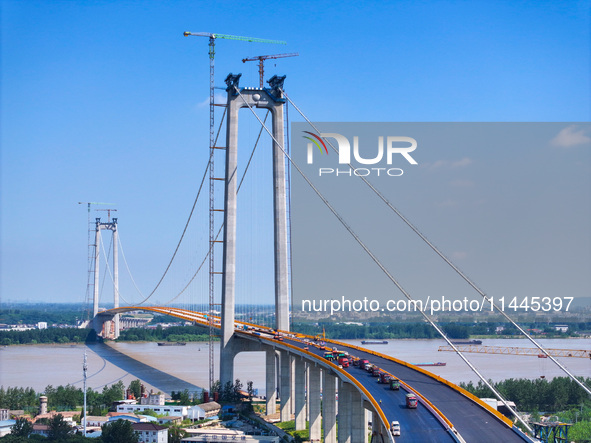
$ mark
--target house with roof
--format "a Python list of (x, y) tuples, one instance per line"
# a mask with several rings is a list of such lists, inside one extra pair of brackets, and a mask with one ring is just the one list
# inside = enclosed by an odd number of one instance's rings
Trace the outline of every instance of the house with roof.
[(11, 433), (12, 429), (12, 427), (16, 424), (16, 420), (7, 419), (9, 420), (4, 420), (0, 421), (0, 437), (2, 437)]
[(139, 443), (168, 443), (168, 428), (152, 423), (133, 423), (132, 425), (134, 432), (138, 435)]

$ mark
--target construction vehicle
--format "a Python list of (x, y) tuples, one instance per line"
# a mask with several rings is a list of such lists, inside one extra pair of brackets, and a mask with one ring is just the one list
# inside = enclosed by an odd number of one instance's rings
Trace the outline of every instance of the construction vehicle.
[(391, 377), (390, 375), (384, 372), (380, 372), (378, 380), (378, 383), (385, 384), (389, 384)]
[(418, 405), (418, 401), (415, 395), (410, 393), (406, 395), (406, 404), (407, 408), (412, 409), (417, 408)]
[(400, 388), (400, 381), (397, 379), (393, 377), (390, 380), (390, 389), (393, 390), (399, 390)]
[(343, 356), (342, 356), (338, 358), (338, 363), (344, 368), (346, 368), (350, 366), (349, 360), (347, 357)]

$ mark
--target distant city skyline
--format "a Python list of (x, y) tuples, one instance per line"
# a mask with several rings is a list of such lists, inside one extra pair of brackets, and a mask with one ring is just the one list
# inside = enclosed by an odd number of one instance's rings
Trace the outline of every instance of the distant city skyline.
[[(139, 302), (152, 292), (167, 266), (185, 226), (208, 159), (209, 60), (206, 38), (183, 38), (182, 31), (202, 31), (285, 40), (288, 46), (217, 40), (216, 49), (216, 86), (223, 87), (226, 74), (242, 72), (241, 86), (258, 86), (258, 64), (241, 62), (245, 56), (297, 52), (301, 56), (267, 61), (264, 77), (286, 74), (285, 90), (313, 121), (454, 122), (587, 122), (591, 120), (590, 5), (586, 2), (517, 4), (505, 0), (488, 4), (445, 2), (394, 2), (390, 3), (326, 2), (224, 4), (200, 1), (158, 2), (24, 2), (8, 0), (1, 3), (2, 37), (0, 224), (0, 301), (84, 302), (87, 287), (88, 265), (87, 207), (77, 202), (109, 202), (117, 204), (92, 207), (91, 220), (108, 215), (93, 209), (116, 208), (121, 238), (120, 265), (122, 304)], [(238, 303), (271, 303), (273, 296), (269, 186), (270, 140), (264, 133), (240, 196)], [(176, 263), (149, 303), (167, 303), (184, 289), (201, 263), (207, 244), (207, 194), (204, 189)], [(578, 161), (582, 189), (589, 186), (589, 148), (555, 145), (556, 161)], [(255, 119), (241, 113), (241, 172), (260, 129)], [(446, 183), (458, 192), (472, 192), (472, 202), (485, 197), (504, 181), (470, 189), (475, 177), (450, 177)], [(444, 175), (465, 157), (440, 155), (421, 159), (421, 169)], [(207, 278), (203, 272), (175, 302), (202, 303), (207, 295)], [(536, 230), (559, 225), (572, 234), (572, 218), (564, 218), (561, 206), (548, 208)], [(591, 136), (582, 126), (575, 126), (558, 135), (557, 144)], [(485, 171), (506, 166), (499, 158), (490, 163), (473, 163), (470, 168)], [(428, 233), (440, 240), (459, 212)], [(108, 273), (101, 273), (102, 300), (112, 299)], [(552, 193), (554, 171), (535, 171), (548, 176), (541, 198)], [(580, 220), (589, 216), (591, 201), (580, 200)], [(508, 211), (521, 202), (511, 200), (511, 189), (506, 189)], [(580, 233), (579, 241), (589, 244), (589, 230)], [(303, 119), (290, 107), (290, 123)], [(440, 200), (452, 214), (454, 201)], [(518, 251), (530, 251), (533, 245), (521, 244)], [(109, 252), (108, 236), (104, 236), (104, 254)], [(225, 92), (219, 89), (216, 100), (223, 100)], [(540, 269), (541, 276), (553, 269)]]

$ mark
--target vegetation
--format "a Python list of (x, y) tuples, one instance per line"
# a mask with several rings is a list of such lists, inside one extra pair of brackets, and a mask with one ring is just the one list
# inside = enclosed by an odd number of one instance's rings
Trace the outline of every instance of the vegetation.
[(0, 345), (5, 346), (23, 344), (52, 344), (75, 343), (83, 343), (87, 341), (94, 341), (95, 337), (94, 331), (90, 329), (66, 328), (49, 328), (45, 329), (33, 329), (25, 331), (0, 331)]
[[(32, 388), (0, 387), (0, 408), (13, 409), (22, 409), (34, 413), (38, 408), (40, 393), (36, 393)], [(51, 385), (48, 385), (43, 394), (48, 397), (48, 405), (49, 409), (61, 411), (66, 410), (74, 410), (78, 406), (83, 404), (83, 392), (81, 388), (76, 388), (70, 385), (55, 388)], [(90, 389), (87, 390), (87, 403), (92, 412), (100, 412), (104, 409), (108, 408), (114, 401), (124, 398), (124, 393), (125, 385), (120, 381), (110, 386), (105, 386), (100, 393)]]
[(133, 430), (131, 422), (127, 420), (118, 420), (107, 423), (102, 426), (102, 434), (101, 439), (103, 443), (137, 443), (139, 439), (137, 434)]
[[(546, 411), (550, 412), (563, 411), (573, 407), (584, 405), (591, 407), (591, 400), (584, 390), (568, 377), (557, 377), (549, 381), (542, 379), (510, 379), (495, 383), (491, 383), (504, 397), (514, 402), (519, 410), (526, 411)], [(480, 380), (475, 387), (472, 382), (459, 385), (480, 398), (491, 398), (495, 395)], [(591, 385), (591, 377), (585, 380), (581, 379), (587, 386)]]
[(295, 442), (298, 443), (304, 442), (309, 440), (309, 422), (306, 422), (306, 430), (295, 430), (295, 423), (294, 419), (289, 421), (281, 422), (274, 424), (278, 427), (293, 437)]
[(193, 326), (175, 326), (164, 329), (159, 325), (154, 329), (133, 328), (122, 331), (118, 341), (153, 341), (184, 342), (207, 341), (209, 338), (208, 334), (202, 329), (198, 329)]
[(0, 323), (7, 324), (35, 324), (39, 322), (46, 322), (49, 324), (75, 324), (83, 315), (84, 310), (81, 305), (59, 304), (40, 304), (38, 305), (5, 305), (4, 309), (0, 310)]
[(178, 425), (173, 425), (169, 427), (168, 432), (168, 443), (180, 443), (182, 439), (188, 436), (188, 433)]
[[(334, 320), (327, 319), (316, 323), (294, 323), (292, 327), (294, 331), (310, 335), (320, 335), (324, 333), (327, 338), (334, 339), (425, 339), (440, 338), (437, 333), (429, 324), (422, 322), (411, 322), (405, 323), (401, 322), (391, 323), (382, 322), (358, 324), (342, 323), (335, 323)], [(518, 331), (512, 324), (500, 322), (486, 322), (472, 323), (451, 322), (442, 324), (443, 329), (450, 338), (457, 339), (464, 339), (473, 336), (497, 336), (497, 327), (502, 326), (503, 328), (502, 336), (520, 336)], [(569, 327), (569, 332), (565, 333), (558, 331), (548, 323), (525, 323), (520, 325), (526, 329), (541, 331), (539, 335), (549, 338), (555, 338), (576, 336), (576, 331), (586, 331), (591, 330), (591, 321), (589, 322), (566, 323)]]
[[(582, 388), (569, 378), (565, 377), (557, 377), (550, 381), (542, 379), (529, 380), (525, 379), (511, 379), (496, 383), (491, 383), (506, 399), (514, 401), (518, 410), (531, 412), (530, 422), (536, 422), (540, 420), (541, 414), (557, 416), (559, 421), (572, 424), (569, 429), (568, 436), (570, 441), (577, 443), (591, 441), (591, 400)], [(482, 398), (495, 396), (481, 381), (475, 387), (471, 382), (466, 384), (460, 382), (460, 386), (477, 396)], [(591, 378), (583, 379), (579, 379), (589, 387)]]

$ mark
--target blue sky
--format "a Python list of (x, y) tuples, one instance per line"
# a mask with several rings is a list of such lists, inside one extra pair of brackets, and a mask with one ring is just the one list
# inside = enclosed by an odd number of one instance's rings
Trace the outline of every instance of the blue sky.
[[(591, 119), (590, 7), (588, 2), (444, 1), (351, 2), (72, 1), (2, 1), (1, 6), (2, 119), (1, 136), (1, 301), (82, 301), (86, 290), (87, 252), (86, 208), (79, 201), (115, 202), (125, 254), (138, 286), (146, 293), (153, 288), (167, 264), (186, 221), (207, 160), (209, 71), (206, 38), (182, 38), (183, 31), (202, 31), (285, 40), (288, 46), (217, 40), (216, 84), (220, 86), (228, 72), (243, 72), (242, 86), (258, 85), (257, 63), (241, 63), (248, 56), (299, 51), (300, 56), (266, 63), (266, 75), (287, 74), (285, 89), (314, 121), (445, 121), (449, 122), (512, 121), (585, 122)], [(155, 299), (162, 302), (184, 285), (200, 260), (194, 252), (205, 235), (202, 226), (192, 232), (183, 261), (165, 292)], [(269, 204), (252, 202), (263, 186), (255, 183), (248, 189), (248, 219), (256, 220), (253, 206), (264, 208)], [(251, 248), (269, 229), (257, 227), (245, 232)], [(253, 273), (270, 262), (262, 253), (249, 263), (248, 273)], [(254, 120), (245, 118), (244, 137), (250, 141), (258, 132)], [(582, 183), (581, 208), (586, 215), (589, 211), (588, 182)], [(589, 168), (589, 154), (578, 151), (572, 158)], [(561, 223), (560, 214), (548, 212), (548, 223)], [(203, 281), (192, 292), (196, 298), (203, 290)], [(248, 280), (249, 287), (258, 287), (256, 280)]]

